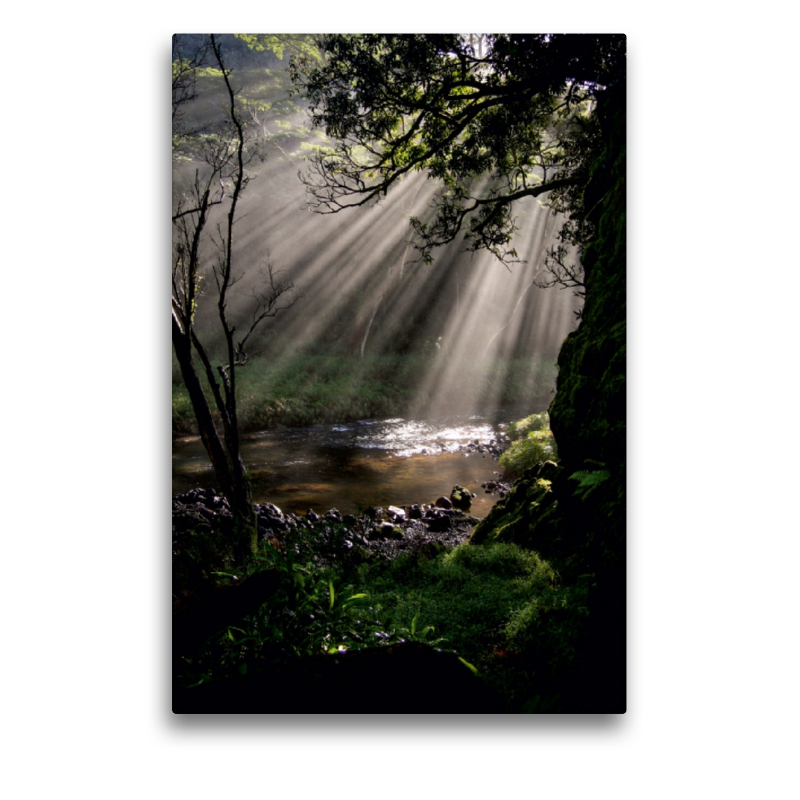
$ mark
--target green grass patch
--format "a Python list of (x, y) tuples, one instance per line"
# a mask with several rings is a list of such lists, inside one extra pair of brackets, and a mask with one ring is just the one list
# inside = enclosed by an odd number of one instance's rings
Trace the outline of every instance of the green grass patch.
[(511, 712), (533, 712), (557, 709), (565, 684), (572, 677), (586, 621), (587, 585), (564, 586), (555, 570), (535, 553), (508, 543), (483, 546), (463, 545), (433, 559), (401, 557), (387, 565), (363, 565), (352, 588), (368, 594), (371, 607), (378, 609), (385, 630), (408, 629), (413, 621), (430, 628), (442, 649), (453, 650), (478, 669), (480, 675), (506, 702)]
[[(334, 530), (297, 530), (288, 535), (281, 553), (262, 542), (260, 555), (236, 573), (242, 575), (265, 569), (277, 570), (281, 576), (280, 590), (255, 614), (223, 629), (183, 660), (176, 680), (183, 687), (258, 670), (268, 663), (281, 663), (308, 655), (383, 646), (402, 641), (419, 641), (459, 654), (504, 701), (509, 713), (564, 711), (561, 698), (572, 693), (586, 631), (588, 579), (565, 585), (554, 568), (537, 554), (512, 544), (464, 545), (429, 558), (421, 552), (388, 561), (352, 559), (352, 550), (330, 550), (347, 531), (340, 525)], [(173, 591), (179, 592), (201, 565), (223, 583), (229, 570), (224, 552), (211, 552), (219, 538), (201, 530), (182, 534), (180, 563), (174, 563)]]
[[(434, 356), (386, 354), (359, 358), (337, 355), (299, 354), (286, 363), (278, 363), (262, 358), (255, 358), (245, 367), (237, 370), (238, 416), (242, 430), (262, 430), (285, 426), (289, 427), (352, 421), (358, 419), (405, 416), (413, 409), (425, 406), (425, 399), (420, 394), (425, 376), (440, 368)], [(494, 402), (503, 405), (512, 405), (530, 401), (532, 397), (548, 397), (555, 384), (556, 371), (553, 363), (542, 359), (533, 358), (501, 362), (464, 364), (449, 387), (453, 403), (449, 406), (457, 414), (458, 404), (473, 398), (480, 404), (481, 398), (492, 397)], [(177, 366), (173, 363), (173, 431), (184, 433), (194, 432), (194, 422), (189, 401)]]

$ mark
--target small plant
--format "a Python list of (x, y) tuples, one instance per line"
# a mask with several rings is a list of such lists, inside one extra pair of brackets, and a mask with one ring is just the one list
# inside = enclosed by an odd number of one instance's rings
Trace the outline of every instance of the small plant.
[(505, 431), (512, 441), (523, 439), (529, 432), (536, 431), (549, 430), (549, 416), (548, 412), (541, 412), (529, 416), (515, 422), (510, 423)]
[(536, 414), (512, 424), (508, 428), (508, 432), (513, 441), (509, 448), (500, 457), (499, 462), (509, 478), (516, 479), (529, 469), (544, 461), (557, 459), (557, 452), (555, 440), (549, 428), (549, 418), (546, 412), (542, 414)]
[(584, 470), (574, 473), (569, 476), (569, 480), (573, 480), (578, 481), (578, 485), (575, 491), (576, 496), (584, 501), (593, 491), (593, 490), (606, 481), (610, 476), (610, 472), (604, 468), (597, 470)]

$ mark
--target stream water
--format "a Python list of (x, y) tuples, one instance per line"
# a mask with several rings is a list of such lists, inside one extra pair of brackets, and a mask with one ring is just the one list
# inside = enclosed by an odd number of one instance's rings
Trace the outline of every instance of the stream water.
[[(272, 502), (283, 510), (300, 514), (312, 508), (320, 514), (334, 507), (344, 514), (357, 512), (366, 507), (432, 502), (441, 495), (449, 496), (453, 486), (458, 483), (476, 494), (470, 514), (480, 518), (485, 517), (498, 498), (483, 491), (481, 484), (493, 478), (500, 467), (491, 456), (462, 450), (464, 446), (475, 441), (485, 442), (496, 437), (501, 429), (497, 419), (473, 416), (427, 421), (413, 421), (401, 419), (367, 420), (344, 424), (280, 429), (245, 435), (242, 442), (242, 453), (251, 475), (254, 503)], [(215, 476), (199, 437), (180, 437), (173, 441), (172, 491), (176, 495), (195, 487), (216, 486)]]

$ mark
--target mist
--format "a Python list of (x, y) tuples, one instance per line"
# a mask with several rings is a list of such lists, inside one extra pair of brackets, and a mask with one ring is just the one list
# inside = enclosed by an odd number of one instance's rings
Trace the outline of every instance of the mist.
[[(434, 264), (423, 265), (413, 244), (409, 217), (430, 218), (438, 183), (419, 172), (402, 181), (379, 203), (324, 215), (311, 210), (299, 173), (305, 172), (308, 146), (324, 141), (320, 132), (312, 131), (306, 110), (287, 98), (288, 79), (279, 80), (271, 69), (271, 83), (265, 90), (263, 69), (242, 69), (232, 74), (244, 97), (255, 90), (270, 93), (273, 118), (266, 113), (249, 120), (251, 131), (258, 135), (265, 160), (251, 164), (249, 182), (239, 202), (233, 248), (235, 271), (241, 278), (231, 295), (228, 313), (239, 330), (247, 327), (253, 295), (268, 263), (281, 278), (292, 280), (302, 297), (267, 323), (253, 341), (251, 351), (278, 366), (305, 352), (344, 355), (357, 359), (390, 353), (426, 356), (415, 379), (421, 390), (410, 414), (447, 412), (458, 399), (461, 411), (479, 411), (496, 403), (480, 375), (516, 359), (537, 358), (554, 362), (563, 339), (576, 327), (581, 300), (570, 290), (539, 288), (533, 280), (544, 275), (545, 255), (556, 239), (562, 220), (531, 197), (516, 207), (518, 231), (513, 242), (521, 262), (505, 265), (488, 252), (469, 253), (460, 239), (433, 251)], [(215, 257), (213, 243), (209, 237), (203, 244), (209, 272), (197, 312), (197, 330), (212, 351), (219, 340), (216, 295), (210, 269)], [(191, 109), (190, 124), (211, 127), (223, 109), (212, 93), (202, 93)], [(174, 161), (174, 193), (180, 193), (198, 164)], [(226, 206), (216, 208), (210, 231), (223, 221)], [(468, 364), (471, 382), (463, 387), (459, 379)]]

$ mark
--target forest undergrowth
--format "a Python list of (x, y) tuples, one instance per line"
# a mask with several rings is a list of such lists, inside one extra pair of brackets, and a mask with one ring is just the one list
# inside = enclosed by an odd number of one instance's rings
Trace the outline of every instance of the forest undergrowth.
[[(463, 410), (464, 398), (476, 398), (487, 407), (529, 405), (533, 397), (549, 403), (554, 391), (557, 371), (554, 362), (537, 358), (466, 362), (447, 370), (447, 384), (443, 386), (446, 361), (442, 356), (412, 355), (382, 355), (360, 358), (332, 355), (301, 354), (282, 362), (258, 358), (237, 371), (239, 420), (241, 429), (246, 431), (345, 422), (361, 419), (402, 416), (416, 410), (419, 414), (434, 410), (458, 413)], [(196, 429), (191, 404), (173, 357), (172, 384), (172, 426), (175, 434), (192, 434)]]
[[(575, 680), (587, 615), (586, 602), (591, 575), (567, 586), (552, 565), (531, 551), (512, 544), (465, 545), (433, 552), (426, 550), (392, 559), (366, 559), (359, 548), (345, 547), (349, 534), (344, 525), (317, 524), (287, 536), (278, 548), (262, 541), (260, 553), (245, 568), (236, 570), (236, 579), (267, 570), (280, 577), (278, 591), (255, 613), (223, 629), (197, 647), (175, 667), (175, 688), (181, 690), (207, 682), (283, 668), (307, 656), (420, 641), (447, 652), (456, 652), (501, 699), (507, 713), (542, 713), (570, 710), (561, 706)], [(195, 531), (194, 556), (223, 585), (234, 578), (215, 536)], [(189, 572), (173, 574), (173, 593), (180, 593)]]

